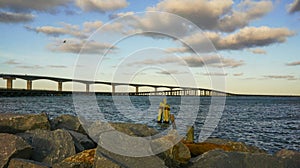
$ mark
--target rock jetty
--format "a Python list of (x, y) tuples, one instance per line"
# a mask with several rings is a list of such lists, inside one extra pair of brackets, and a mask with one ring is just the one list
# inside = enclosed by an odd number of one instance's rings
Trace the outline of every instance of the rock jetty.
[[(70, 115), (62, 115), (50, 120), (46, 113), (36, 114), (20, 114), (6, 113), (0, 115), (0, 168), (16, 168), (21, 167), (44, 168), (134, 168), (138, 167), (153, 168), (177, 168), (181, 167), (186, 168), (208, 168), (212, 167), (216, 168), (243, 167), (247, 168), (258, 167), (291, 168), (296, 168), (300, 167), (300, 152), (283, 149), (272, 155), (256, 147), (247, 145), (245, 143), (213, 138), (201, 143), (195, 143), (190, 140), (186, 141), (182, 140), (177, 144), (165, 151), (157, 154), (143, 157), (132, 157), (114, 153), (97, 144), (86, 132), (98, 134), (97, 128), (105, 129), (103, 125), (97, 123), (90, 129), (84, 130), (77, 117)], [(109, 123), (113, 128), (129, 136), (146, 137), (157, 134), (157, 131), (142, 124), (122, 123)], [(171, 143), (170, 139), (166, 138), (152, 144), (152, 149), (154, 152), (157, 145)], [(139, 145), (128, 142), (131, 146)]]

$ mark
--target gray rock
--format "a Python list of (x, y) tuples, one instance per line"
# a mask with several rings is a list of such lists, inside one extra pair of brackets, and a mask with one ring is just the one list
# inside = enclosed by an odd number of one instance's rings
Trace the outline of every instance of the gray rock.
[(213, 150), (208, 152), (207, 152), (193, 159), (193, 165), (189, 167), (192, 168), (230, 168), (235, 167), (252, 168), (257, 167), (280, 168), (284, 168), (284, 161), (278, 157), (262, 153), (257, 153), (235, 152), (226, 152), (222, 150)]
[(69, 130), (68, 131), (72, 137), (75, 145), (76, 151), (78, 153), (85, 150), (89, 149), (96, 148), (97, 144), (88, 137), (87, 135), (73, 131)]
[(30, 160), (24, 159), (14, 158), (10, 160), (8, 168), (50, 168), (50, 166), (44, 163), (42, 163)]
[(146, 137), (156, 134), (155, 130), (150, 128), (145, 125), (139, 124), (117, 123), (105, 123), (97, 122), (92, 125), (88, 130), (89, 134), (95, 139), (98, 139), (98, 146), (96, 151), (96, 155), (95, 168), (104, 167), (105, 163), (110, 164), (110, 167), (124, 167), (128, 168), (135, 167), (150, 167), (148, 168), (166, 167), (163, 160), (153, 154), (151, 150), (150, 141), (148, 141)]
[(164, 149), (164, 152), (163, 152), (157, 155), (164, 160), (166, 165), (169, 167), (175, 167), (173, 168), (186, 166), (189, 162), (191, 158), (191, 154), (187, 146), (180, 141), (182, 139), (175, 130), (171, 130), (168, 135), (157, 139), (153, 140), (151, 144), (152, 151), (155, 151), (156, 154), (159, 151), (156, 149)]
[(20, 114), (6, 113), (2, 113), (4, 114), (0, 114), (0, 132), (5, 133), (11, 133), (13, 134), (28, 131), (26, 130), (43, 129), (48, 130), (50, 129), (50, 125), (46, 113), (36, 114)]
[(82, 126), (78, 118), (78, 117), (71, 115), (65, 114), (57, 117), (50, 121), (51, 125), (51, 129), (53, 130), (60, 129), (64, 129), (71, 130), (85, 134), (86, 134), (86, 132)]
[(94, 168), (102, 168), (106, 167), (106, 164), (109, 164), (112, 168), (116, 167), (129, 168), (141, 167), (154, 168), (166, 168), (167, 166), (165, 165), (163, 160), (156, 156), (155, 155), (142, 157), (133, 157), (121, 155), (111, 152), (105, 149), (100, 146), (97, 147), (95, 158), (96, 158)]
[(22, 138), (15, 135), (4, 133), (0, 133), (0, 146), (1, 144), (0, 151), (0, 168), (6, 167), (10, 159), (14, 157), (23, 158), (28, 159), (26, 158), (30, 158), (32, 150), (31, 146), (22, 139)]
[(284, 166), (290, 168), (299, 168), (300, 166), (300, 154), (299, 152), (285, 149), (283, 149), (279, 151), (274, 155), (281, 158), (282, 158), (284, 162)]
[(63, 130), (59, 129), (54, 131), (40, 130), (35, 130), (29, 131), (25, 133), (19, 134), (19, 136), (22, 136), (34, 149), (32, 157), (33, 160), (46, 163), (52, 165), (55, 163), (59, 162), (66, 158), (75, 154), (75, 148), (73, 140), (71, 135), (65, 130)]

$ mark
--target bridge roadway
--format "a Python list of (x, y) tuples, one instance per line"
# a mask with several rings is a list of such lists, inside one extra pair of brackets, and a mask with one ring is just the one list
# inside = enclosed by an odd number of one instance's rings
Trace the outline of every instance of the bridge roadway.
[[(130, 86), (135, 87), (135, 93), (131, 93), (131, 95), (174, 95), (174, 96), (178, 95), (183, 95), (206, 96), (211, 96), (216, 95), (214, 96), (234, 95), (232, 94), (227, 92), (219, 91), (211, 89), (199, 88), (188, 87), (172, 86), (159, 85), (143, 84), (122, 83), (114, 82), (94, 81), (75, 79), (62, 78), (54, 77), (43, 76), (27, 75), (5, 74), (0, 74), (0, 78), (2, 78), (7, 81), (6, 82), (6, 89), (8, 90), (12, 90), (13, 88), (13, 81), (17, 79), (22, 79), (27, 81), (27, 89), (25, 89), (29, 91), (32, 90), (32, 82), (36, 80), (49, 80), (54, 81), (58, 83), (58, 92), (62, 92), (63, 90), (63, 83), (66, 82), (75, 82), (82, 83), (86, 85), (86, 92), (90, 92), (90, 85), (93, 84), (101, 84), (108, 85), (112, 86), (112, 90), (111, 93), (114, 94), (116, 93), (116, 89), (115, 91), (116, 86)], [(139, 92), (139, 87), (149, 87), (154, 88), (154, 91), (150, 92)], [(158, 91), (157, 89), (159, 88), (167, 88), (170, 90), (162, 91)]]

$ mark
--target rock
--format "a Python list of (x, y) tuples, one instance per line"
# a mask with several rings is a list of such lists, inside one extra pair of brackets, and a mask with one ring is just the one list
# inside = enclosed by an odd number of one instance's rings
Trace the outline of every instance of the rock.
[(50, 166), (46, 164), (30, 160), (15, 158), (13, 158), (9, 163), (9, 164), (8, 168), (50, 168)]
[(221, 149), (225, 151), (230, 151), (231, 148), (229, 146), (216, 144), (203, 142), (204, 143), (194, 143), (186, 144), (186, 145), (189, 149), (191, 153), (192, 156), (197, 156), (209, 151), (217, 149)]
[(74, 131), (79, 132), (85, 134), (86, 134), (86, 132), (82, 126), (78, 118), (78, 117), (72, 115), (64, 114), (65, 115), (61, 115), (50, 121), (51, 125), (51, 129), (53, 130), (60, 129), (65, 129)]
[(300, 166), (300, 154), (299, 152), (285, 149), (283, 149), (279, 151), (274, 155), (276, 156), (282, 159), (283, 159), (285, 165), (283, 166), (290, 168), (299, 168)]
[(95, 122), (88, 130), (89, 134), (95, 139), (97, 139), (98, 145), (96, 153), (96, 161), (95, 167), (105, 167), (101, 164), (110, 164), (110, 167), (147, 167), (151, 168), (162, 167), (166, 167), (163, 160), (153, 154), (151, 150), (150, 142), (148, 136), (155, 135), (157, 132), (145, 125), (140, 124), (120, 123), (107, 123)]
[(284, 168), (284, 162), (280, 159), (277, 157), (270, 155), (262, 153), (257, 153), (235, 152), (228, 152), (221, 150), (214, 150), (205, 153), (195, 158), (194, 157), (193, 164), (189, 167), (192, 168), (226, 168), (239, 167), (248, 168), (261, 167)]
[(121, 166), (114, 162), (106, 158), (99, 155), (95, 157), (95, 160), (93, 168), (121, 168)]
[(164, 149), (164, 152), (163, 152), (157, 155), (164, 160), (166, 165), (169, 167), (181, 167), (186, 166), (191, 158), (191, 155), (188, 147), (180, 141), (182, 139), (175, 130), (173, 130), (169, 132), (169, 134), (160, 138), (153, 140), (151, 145), (152, 149), (156, 154), (159, 151), (156, 149), (160, 149), (160, 150)]
[(69, 132), (73, 139), (76, 151), (78, 153), (85, 150), (89, 149), (96, 148), (97, 144), (88, 137), (87, 135), (73, 131), (69, 130), (68, 132)]
[(95, 153), (96, 149), (89, 149), (91, 150), (86, 150), (75, 155), (69, 157), (65, 159), (61, 162), (57, 164), (54, 165), (53, 168), (88, 168), (92, 168), (94, 163)]
[(138, 157), (134, 157), (126, 156), (114, 153), (109, 151), (105, 149), (100, 146), (98, 146), (96, 152), (95, 159), (96, 159), (95, 163), (94, 168), (104, 168), (108, 167), (113, 168), (126, 167), (131, 168), (138, 167), (157, 168), (167, 168), (167, 166), (165, 165), (163, 160), (162, 160), (158, 157), (154, 155), (150, 156)]
[(43, 129), (48, 130), (50, 129), (50, 125), (46, 113), (36, 114), (19, 114), (7, 113), (3, 113), (5, 114), (0, 114), (0, 132), (5, 133), (11, 133), (13, 134), (28, 131), (26, 130)]
[(23, 133), (18, 135), (21, 136), (34, 148), (34, 152), (32, 156), (32, 159), (36, 161), (47, 163), (51, 165), (52, 165), (61, 161), (66, 158), (75, 154), (76, 154), (75, 149), (74, 143), (71, 135), (65, 130), (63, 130), (59, 129), (54, 131), (40, 130), (34, 130)]
[(0, 168), (6, 167), (10, 159), (14, 157), (23, 158), (28, 159), (26, 158), (30, 158), (32, 150), (31, 146), (22, 139), (22, 138), (15, 135), (4, 133), (0, 133), (0, 146), (1, 144), (0, 151)]
[(103, 133), (111, 132), (116, 131), (123, 133), (130, 136), (137, 137), (146, 137), (151, 136), (157, 134), (157, 131), (154, 129), (147, 126), (143, 124), (122, 123), (115, 123), (99, 122), (100, 121), (93, 123), (88, 129), (87, 127), (87, 132), (88, 132), (90, 137), (92, 138), (94, 142), (98, 142), (99, 140), (99, 136)]
[(267, 152), (259, 148), (254, 146), (246, 145), (245, 143), (241, 142), (236, 142), (224, 139), (214, 138), (209, 138), (211, 139), (207, 139), (205, 142), (217, 144), (221, 145), (225, 145), (229, 147), (230, 147), (230, 151), (238, 151), (242, 152), (259, 153), (263, 153), (267, 154)]
[(220, 149), (226, 151), (237, 151), (241, 152), (260, 153), (266, 153), (265, 151), (253, 146), (249, 146), (242, 142), (236, 142), (220, 139), (215, 138), (211, 139), (208, 139), (207, 141), (200, 143), (185, 143), (186, 145), (189, 149), (192, 155), (193, 156), (197, 156), (202, 154), (211, 150)]

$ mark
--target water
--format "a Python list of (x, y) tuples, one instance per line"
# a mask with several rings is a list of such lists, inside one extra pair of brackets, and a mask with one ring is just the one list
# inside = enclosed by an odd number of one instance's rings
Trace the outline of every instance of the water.
[[(272, 153), (284, 148), (294, 150), (300, 151), (300, 97), (227, 97), (225, 107), (219, 122), (217, 126), (210, 137), (215, 137), (243, 142), (247, 144), (256, 146)], [(98, 119), (117, 122), (143, 123), (162, 131), (169, 128), (155, 122), (157, 115), (157, 108), (159, 103), (163, 97), (152, 97), (134, 96), (129, 98), (124, 96), (117, 97), (103, 96), (97, 96), (97, 105), (92, 100), (92, 96), (77, 98), (75, 106), (71, 96), (61, 96), (59, 97), (0, 97), (0, 112), (31, 113), (37, 113), (46, 112), (51, 118), (63, 114), (68, 114), (77, 115), (78, 111), (89, 120), (98, 120)], [(191, 124), (195, 118), (195, 139), (198, 139), (199, 134), (206, 118), (211, 100), (208, 96), (199, 98), (193, 97), (182, 98), (178, 97), (168, 97), (168, 102), (171, 106), (171, 112), (175, 114), (178, 130), (185, 131), (187, 125)], [(200, 105), (196, 104), (200, 99)]]

